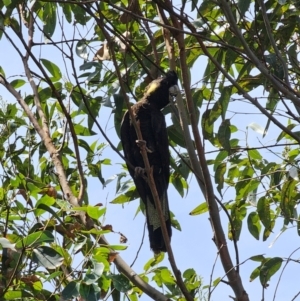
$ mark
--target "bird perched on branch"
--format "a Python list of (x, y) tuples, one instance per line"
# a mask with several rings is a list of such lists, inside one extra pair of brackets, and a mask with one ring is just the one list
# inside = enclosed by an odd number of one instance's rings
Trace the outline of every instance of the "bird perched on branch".
[[(161, 110), (169, 104), (170, 94), (169, 89), (177, 84), (178, 78), (174, 71), (168, 71), (166, 76), (152, 81), (148, 86), (142, 99), (131, 107), (132, 113), (140, 128), (143, 141), (146, 145), (147, 154), (150, 165), (153, 171), (153, 176), (158, 194), (166, 225), (169, 237), (170, 239), (172, 233), (167, 191), (169, 182), (170, 171), (169, 170), (170, 157), (167, 132), (165, 119)], [(139, 194), (145, 206), (146, 216), (150, 242), (150, 246), (154, 253), (166, 252), (166, 248), (162, 233), (160, 220), (156, 208), (152, 194), (143, 169), (145, 167), (140, 148), (141, 141), (138, 141), (137, 135), (128, 110), (124, 115), (121, 127), (121, 140), (123, 147), (125, 157), (132, 166), (127, 165), (130, 174), (133, 179)]]

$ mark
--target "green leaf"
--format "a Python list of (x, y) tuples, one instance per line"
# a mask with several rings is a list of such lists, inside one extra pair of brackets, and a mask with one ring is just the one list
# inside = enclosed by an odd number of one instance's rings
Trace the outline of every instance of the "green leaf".
[(167, 129), (168, 135), (171, 140), (172, 141), (176, 144), (180, 146), (185, 148), (186, 146), (183, 134), (182, 135), (182, 130), (177, 128), (175, 125), (171, 125), (167, 127)]
[(61, 72), (58, 66), (57, 66), (52, 62), (48, 60), (44, 59), (40, 59), (42, 63), (52, 76), (50, 79), (54, 82), (56, 82), (60, 80), (62, 76)]
[(119, 291), (125, 293), (129, 291), (132, 287), (129, 280), (122, 274), (114, 275), (112, 274), (107, 277), (111, 279), (112, 279), (114, 287)]
[(7, 7), (12, 3), (11, 0), (3, 0), (3, 4)]
[(208, 211), (208, 207), (206, 202), (202, 203), (192, 210), (189, 214), (192, 215), (197, 215), (202, 214)]
[(192, 268), (190, 268), (186, 270), (183, 272), (183, 277), (188, 280), (195, 277), (197, 275), (195, 270)]
[(253, 271), (250, 276), (250, 280), (249, 281), (251, 282), (255, 279), (260, 275), (260, 271), (261, 267), (260, 266), (256, 268), (253, 270)]
[(297, 193), (295, 188), (299, 181), (297, 180), (292, 179), (285, 182), (282, 188), (281, 195), (280, 207), (286, 219), (291, 219), (289, 218), (293, 217), (294, 209), (296, 202), (295, 198)]
[(222, 119), (225, 120), (225, 118), (227, 110), (231, 95), (232, 91), (232, 86), (227, 86), (229, 87), (224, 87), (222, 90), (220, 98), (221, 107), (222, 115)]
[(248, 150), (248, 154), (251, 159), (258, 160), (262, 160), (262, 157), (260, 153), (255, 149), (250, 149), (252, 150)]
[(86, 211), (88, 215), (92, 218), (97, 220), (106, 212), (106, 208), (102, 208), (98, 206), (87, 206), (87, 211)]
[(215, 175), (215, 181), (217, 185), (217, 189), (220, 194), (222, 194), (221, 192), (223, 188), (224, 184), (224, 176), (226, 172), (226, 163), (222, 163), (220, 164), (219, 164), (216, 170)]
[(213, 282), (213, 287), (215, 287), (220, 283), (221, 279), (221, 277), (216, 278)]
[(42, 266), (48, 269), (54, 269), (62, 265), (64, 259), (57, 251), (52, 248), (45, 246), (40, 246), (42, 247), (34, 248), (33, 251), (33, 261), (40, 266)]
[(80, 283), (79, 282), (71, 281), (73, 282), (69, 282), (63, 290), (62, 293), (62, 297), (66, 300), (75, 298), (80, 295), (79, 290)]
[(94, 260), (93, 261), (94, 269), (93, 271), (96, 275), (100, 277), (103, 273), (104, 269), (104, 264), (102, 262), (98, 262)]
[(245, 12), (249, 9), (251, 1), (252, 0), (238, 0), (238, 7), (240, 11), (240, 18), (243, 18), (245, 14)]
[(275, 224), (275, 222), (276, 221), (272, 220), (271, 221), (269, 228), (265, 228), (263, 234), (263, 241), (266, 241), (267, 239), (271, 234)]
[(263, 262), (265, 259), (266, 258), (262, 255), (256, 255), (249, 258), (249, 259), (254, 261)]
[(85, 284), (90, 285), (98, 281), (99, 277), (93, 273), (87, 273), (84, 278), (83, 281)]
[[(3, 70), (2, 66), (0, 66), (0, 75), (2, 75), (5, 79), (6, 76), (5, 75), (4, 68)], [(0, 19), (0, 21), (1, 21), (1, 20)]]
[(123, 117), (123, 109), (125, 101), (123, 95), (121, 94), (115, 94), (113, 95), (115, 106), (114, 123), (117, 134), (120, 135), (120, 130), (121, 124)]
[(87, 16), (85, 10), (81, 7), (78, 5), (71, 5), (71, 8), (74, 14), (74, 16), (77, 24), (78, 23), (82, 25), (85, 25), (90, 18), (90, 17)]
[(71, 4), (67, 3), (60, 3), (60, 5), (63, 9), (63, 12), (66, 19), (68, 23), (71, 23), (72, 21), (72, 15)]
[(36, 205), (35, 214), (37, 216), (41, 216), (45, 211), (49, 212), (49, 208), (56, 203), (54, 198), (47, 195), (43, 195), (37, 203)]
[(89, 206), (75, 207), (71, 208), (76, 211), (83, 211), (87, 213), (90, 217), (97, 220), (106, 212), (106, 208), (102, 208), (98, 206), (94, 206), (88, 205)]
[(171, 174), (170, 181), (174, 186), (182, 198), (184, 195), (184, 188), (183, 183), (184, 179), (180, 178), (178, 175), (177, 173), (177, 175)]
[(283, 176), (283, 172), (281, 168), (276, 168), (273, 174), (274, 175), (271, 175), (273, 182), (275, 186), (280, 187), (279, 185)]
[(247, 221), (248, 227), (249, 232), (253, 235), (252, 236), (258, 240), (259, 240), (259, 236), (261, 228), (261, 227), (258, 214), (255, 212), (251, 212), (248, 217)]
[(176, 283), (173, 276), (169, 270), (167, 269), (162, 269), (161, 272), (161, 278), (163, 283), (166, 284), (174, 284)]
[(231, 131), (230, 126), (230, 121), (229, 119), (225, 119), (221, 124), (218, 131), (218, 139), (223, 148), (227, 151), (230, 152), (231, 147), (230, 144)]
[(176, 218), (175, 217), (173, 213), (171, 212), (170, 211), (171, 219), (171, 226), (178, 230), (179, 231), (181, 231), (182, 230), (180, 224)]
[(156, 265), (158, 265), (158, 263), (162, 262), (162, 261), (164, 258), (164, 253), (162, 252), (160, 253), (156, 256), (150, 259), (144, 266), (144, 271), (147, 272), (148, 270)]
[(12, 290), (14, 291), (9, 291), (4, 294), (4, 299), (2, 300), (24, 300), (24, 298), (27, 299), (27, 298), (30, 299), (34, 297), (32, 294), (24, 290)]
[(139, 197), (138, 193), (137, 192), (135, 187), (133, 186), (131, 186), (126, 192), (125, 194), (122, 194), (118, 196), (109, 203), (114, 204), (123, 204), (131, 201)]
[(283, 259), (279, 257), (274, 257), (265, 262), (262, 267), (260, 271), (260, 281), (263, 287), (267, 287), (267, 283), (270, 279), (280, 268), (282, 264)]
[(254, 122), (251, 123), (247, 126), (256, 132), (262, 135), (266, 134), (265, 133), (263, 128), (258, 124)]
[(231, 239), (239, 240), (240, 235), (242, 227), (242, 221), (246, 215), (247, 210), (243, 204), (243, 203), (237, 204), (239, 203), (236, 203), (231, 206), (231, 223), (229, 223), (229, 228), (228, 235), (229, 239), (233, 240)]
[(35, 232), (27, 236), (21, 240), (16, 243), (16, 247), (17, 249), (21, 249), (24, 247), (36, 247), (42, 244), (43, 243), (50, 243), (54, 241), (54, 237), (50, 231), (46, 230), (45, 231), (41, 231)]
[(289, 59), (289, 61), (294, 69), (297, 70), (299, 70), (299, 63), (297, 55), (298, 55), (297, 50), (297, 45), (295, 41), (293, 44), (292, 42), (292, 46), (290, 46), (287, 52)]
[(10, 83), (12, 86), (13, 87), (16, 89), (20, 88), (21, 87), (25, 84), (26, 84), (26, 81), (25, 81), (21, 79), (16, 79), (18, 80), (14, 80)]
[(43, 20), (44, 24), (43, 31), (46, 37), (52, 37), (53, 34), (55, 30), (56, 24), (56, 12), (57, 4), (53, 2), (45, 2), (43, 6)]
[(122, 245), (109, 245), (109, 248), (117, 251), (118, 250), (125, 250), (129, 247)]
[(0, 243), (2, 247), (2, 248), (6, 248), (16, 251), (15, 246), (15, 244), (13, 244), (7, 239), (3, 237), (0, 238)]
[(270, 208), (270, 204), (268, 199), (264, 197), (261, 197), (258, 202), (257, 205), (257, 212), (260, 219), (262, 223), (267, 229), (270, 228), (271, 224), (271, 217)]
[[(284, 131), (282, 131), (278, 137), (276, 141), (277, 142), (279, 142), (281, 139), (291, 137)], [(287, 127), (287, 129), (291, 130), (296, 127), (296, 124), (289, 124)]]
[(222, 163), (224, 159), (228, 157), (228, 152), (224, 150), (223, 150), (219, 152), (214, 161), (214, 170), (215, 172), (220, 163)]
[(79, 124), (75, 124), (74, 127), (75, 132), (77, 135), (84, 136), (92, 136), (97, 134), (97, 133)]
[(79, 290), (81, 297), (85, 300), (94, 301), (98, 301), (100, 298), (100, 287), (99, 289), (98, 285), (92, 284), (93, 285), (88, 285), (81, 281)]
[(211, 109), (208, 109), (203, 113), (201, 121), (201, 125), (204, 139), (205, 139), (209, 140), (213, 138), (213, 123), (211, 123), (209, 117), (210, 117)]
[(239, 182), (237, 182), (235, 186), (236, 194), (236, 200), (240, 200), (245, 198), (248, 196), (250, 184), (251, 182), (251, 177), (247, 175), (244, 176), (244, 177), (239, 180)]
[[(87, 43), (85, 39), (84, 39), (80, 41), (79, 41), (76, 46), (76, 54), (81, 58), (85, 60), (87, 60), (88, 56), (87, 51)], [(78, 7), (77, 5), (76, 7)]]

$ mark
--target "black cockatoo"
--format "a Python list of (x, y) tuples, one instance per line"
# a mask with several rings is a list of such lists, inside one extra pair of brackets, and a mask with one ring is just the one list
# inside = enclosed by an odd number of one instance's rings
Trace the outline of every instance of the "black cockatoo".
[[(168, 71), (166, 76), (152, 81), (148, 86), (142, 99), (131, 107), (135, 119), (139, 124), (143, 139), (146, 143), (147, 154), (150, 165), (153, 169), (153, 176), (163, 212), (168, 233), (170, 239), (172, 233), (167, 192), (170, 173), (169, 169), (170, 157), (167, 132), (165, 119), (161, 110), (169, 104), (170, 94), (169, 89), (177, 84), (178, 78), (174, 71)], [(135, 167), (135, 171), (127, 165), (131, 176), (133, 179), (139, 194), (145, 206), (147, 223), (150, 243), (150, 247), (155, 253), (166, 252), (166, 248), (161, 229), (160, 222), (151, 191), (145, 179), (141, 174), (137, 172), (137, 168), (144, 168), (144, 164), (140, 148), (137, 143), (137, 136), (128, 111), (124, 115), (121, 127), (121, 140), (123, 147), (125, 158)]]

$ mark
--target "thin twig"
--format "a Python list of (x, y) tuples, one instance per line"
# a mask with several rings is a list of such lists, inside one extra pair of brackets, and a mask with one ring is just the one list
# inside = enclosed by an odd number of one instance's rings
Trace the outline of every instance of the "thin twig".
[[(289, 262), (292, 255), (299, 250), (300, 250), (300, 246), (299, 248), (297, 248), (291, 253), (287, 259), (287, 260), (284, 267), (283, 268), (278, 279), (278, 281), (276, 285), (275, 291), (274, 292), (273, 301), (275, 301), (276, 295), (279, 285), (280, 282), (285, 269), (286, 269), (287, 266)], [(300, 292), (292, 299), (293, 300), (298, 296)]]
[(213, 274), (219, 255), (219, 253), (217, 253), (217, 255), (215, 259), (214, 263), (212, 267), (212, 270), (210, 276), (210, 280), (208, 290), (208, 301), (210, 301), (212, 291), (211, 293), (212, 282)]
[(140, 246), (139, 247), (135, 257), (133, 261), (130, 266), (131, 267), (134, 265), (138, 257), (138, 256), (143, 244), (146, 230), (146, 221), (144, 224), (143, 233)]

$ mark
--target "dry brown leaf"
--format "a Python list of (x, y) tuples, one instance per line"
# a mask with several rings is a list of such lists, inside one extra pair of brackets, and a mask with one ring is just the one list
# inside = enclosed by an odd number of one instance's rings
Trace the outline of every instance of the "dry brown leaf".
[(127, 243), (128, 240), (126, 236), (124, 236), (121, 232), (120, 235), (120, 243), (125, 244), (123, 243)]
[(98, 61), (96, 60), (100, 61), (109, 60), (112, 58), (110, 56), (108, 43), (106, 41), (106, 43), (102, 45), (102, 46), (96, 53), (93, 59), (93, 61)]
[(119, 253), (115, 252), (111, 252), (108, 257), (108, 262), (110, 262), (110, 263), (114, 261), (116, 257)]
[(51, 186), (50, 186), (47, 191), (48, 192), (46, 192), (48, 196), (55, 198), (57, 197), (57, 192), (55, 188)]
[[(137, 15), (141, 15), (141, 9), (140, 11), (139, 1), (137, 0), (131, 0), (128, 5), (127, 10)], [(125, 12), (120, 16), (120, 19), (119, 19), (121, 23), (126, 24), (130, 22), (135, 19), (136, 19), (136, 17), (129, 13)]]
[(112, 225), (108, 225), (110, 224), (102, 226), (102, 230), (109, 230), (113, 232), (113, 228)]
[(33, 286), (33, 283), (36, 282), (40, 281), (40, 280), (36, 275), (33, 275), (29, 276), (21, 277), (20, 280), (24, 282), (26, 284), (30, 286)]

